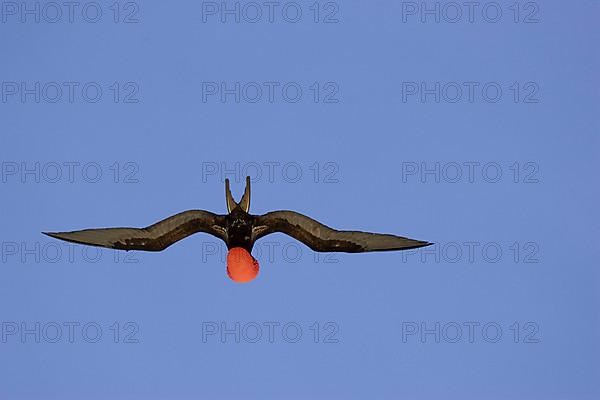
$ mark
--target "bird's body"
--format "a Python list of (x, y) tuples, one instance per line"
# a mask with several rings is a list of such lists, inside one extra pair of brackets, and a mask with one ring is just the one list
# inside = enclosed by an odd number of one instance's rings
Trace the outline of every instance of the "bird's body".
[(227, 238), (226, 242), (228, 249), (236, 247), (244, 248), (246, 251), (251, 252), (254, 242), (252, 239), (255, 222), (255, 217), (242, 210), (239, 206), (232, 210), (232, 212), (225, 216), (226, 222), (226, 234)]
[[(335, 230), (300, 213), (285, 210), (269, 212), (263, 215), (248, 214), (250, 202), (250, 180), (247, 176), (245, 193), (239, 203), (234, 201), (229, 188), (229, 181), (226, 179), (226, 197), (228, 214), (222, 215), (202, 210), (189, 210), (167, 218), (145, 228), (112, 228), (90, 229), (68, 232), (43, 233), (49, 236), (74, 243), (125, 250), (160, 251), (174, 243), (194, 233), (205, 232), (222, 239), (226, 244), (231, 254), (236, 253), (237, 257), (228, 258), (228, 274), (233, 280), (247, 282), (255, 270), (258, 274), (258, 262), (250, 255), (255, 241), (268, 234), (279, 232), (286, 234), (302, 242), (316, 252), (345, 252), (352, 253), (361, 252), (403, 250), (426, 246), (430, 243), (393, 235), (372, 233), (357, 231), (343, 231)], [(247, 257), (239, 255), (241, 250), (247, 252), (253, 262), (249, 262)], [(236, 279), (236, 270), (239, 274), (240, 279)]]

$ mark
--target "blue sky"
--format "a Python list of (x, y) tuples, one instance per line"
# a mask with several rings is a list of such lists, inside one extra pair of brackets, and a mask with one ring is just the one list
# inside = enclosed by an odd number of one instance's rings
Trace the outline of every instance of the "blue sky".
[[(598, 325), (598, 142), (598, 2), (565, 2), (483, 3), (471, 10), (444, 3), (422, 2), (277, 2), (273, 7), (238, 4), (239, 15), (225, 13), (220, 2), (140, 3), (81, 3), (73, 9), (53, 3), (3, 2), (0, 29), (1, 124), (2, 258), (0, 269), (0, 397), (5, 398), (461, 398), (599, 398)], [(241, 196), (246, 171), (253, 177), (252, 213), (291, 208), (337, 228), (393, 233), (437, 243), (426, 251), (318, 255), (284, 235), (268, 236), (254, 248), (262, 267), (258, 280), (242, 286), (226, 278), (223, 245), (208, 235), (195, 235), (160, 253), (115, 253), (55, 242), (39, 232), (114, 226), (144, 226), (180, 211), (197, 208), (225, 213), (224, 177), (230, 177), (235, 197)]]

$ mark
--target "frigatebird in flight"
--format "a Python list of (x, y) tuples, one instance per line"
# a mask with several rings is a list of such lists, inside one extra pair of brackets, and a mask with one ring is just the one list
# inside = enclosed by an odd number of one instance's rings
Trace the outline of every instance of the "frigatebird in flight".
[(404, 250), (427, 246), (433, 243), (387, 234), (382, 234), (357, 231), (342, 231), (333, 229), (313, 219), (297, 212), (284, 210), (270, 212), (263, 215), (249, 215), (250, 197), (250, 177), (247, 177), (245, 191), (239, 203), (234, 200), (230, 190), (229, 180), (225, 179), (225, 191), (228, 215), (219, 215), (205, 210), (189, 210), (177, 214), (144, 228), (112, 228), (90, 229), (67, 232), (42, 232), (51, 237), (74, 243), (124, 250), (161, 251), (178, 241), (198, 232), (208, 233), (224, 241), (228, 247), (227, 264), (227, 271), (230, 278), (237, 282), (249, 282), (257, 276), (259, 265), (255, 258), (250, 254), (255, 242), (266, 235), (278, 232), (286, 234), (300, 241), (316, 252), (338, 252), (357, 253), (362, 252)]

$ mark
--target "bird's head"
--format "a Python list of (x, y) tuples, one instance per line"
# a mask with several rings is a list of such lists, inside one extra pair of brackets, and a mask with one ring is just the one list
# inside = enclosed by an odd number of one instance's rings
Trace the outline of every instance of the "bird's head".
[(257, 277), (259, 270), (259, 263), (248, 251), (240, 247), (235, 247), (230, 249), (227, 255), (227, 275), (234, 281), (240, 283), (246, 283), (251, 281)]

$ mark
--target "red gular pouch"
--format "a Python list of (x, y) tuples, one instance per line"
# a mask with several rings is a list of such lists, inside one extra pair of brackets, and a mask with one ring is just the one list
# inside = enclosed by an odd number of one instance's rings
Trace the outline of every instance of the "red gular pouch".
[(227, 255), (227, 275), (234, 281), (240, 283), (246, 283), (251, 281), (256, 278), (259, 272), (259, 262), (247, 251), (240, 247), (235, 247), (230, 249)]

